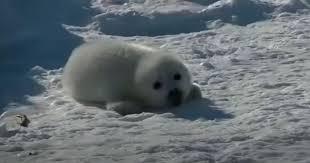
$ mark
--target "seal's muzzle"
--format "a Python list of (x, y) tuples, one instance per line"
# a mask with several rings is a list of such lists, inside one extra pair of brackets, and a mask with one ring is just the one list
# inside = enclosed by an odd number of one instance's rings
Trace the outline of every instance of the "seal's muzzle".
[(182, 102), (182, 98), (183, 94), (182, 91), (177, 88), (172, 89), (174, 90), (169, 91), (168, 96), (168, 101), (170, 105), (175, 106), (179, 106)]

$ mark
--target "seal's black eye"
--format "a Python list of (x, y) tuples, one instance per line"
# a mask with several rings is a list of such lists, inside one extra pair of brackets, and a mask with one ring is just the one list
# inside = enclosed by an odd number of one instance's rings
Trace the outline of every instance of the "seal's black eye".
[(174, 74), (173, 78), (175, 79), (173, 80), (181, 80), (181, 75), (179, 73), (175, 73), (177, 74)]
[(162, 87), (162, 83), (158, 81), (156, 81), (153, 85), (153, 89), (157, 90), (161, 88)]

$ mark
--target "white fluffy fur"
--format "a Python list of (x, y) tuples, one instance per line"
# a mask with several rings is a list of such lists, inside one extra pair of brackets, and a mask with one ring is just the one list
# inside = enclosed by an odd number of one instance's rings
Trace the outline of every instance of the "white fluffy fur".
[[(153, 48), (137, 44), (129, 44), (121, 41), (103, 40), (86, 43), (75, 49), (69, 59), (64, 69), (63, 81), (63, 85), (65, 89), (72, 97), (81, 102), (91, 104), (107, 103), (107, 107), (122, 114), (137, 113), (149, 108), (169, 107), (169, 101), (167, 101), (167, 95), (170, 90), (177, 88), (182, 91), (182, 102), (195, 98), (200, 98), (201, 94), (198, 86), (192, 84), (191, 77), (185, 65), (174, 55), (162, 50), (153, 49)], [(153, 84), (155, 81), (159, 81), (163, 84), (160, 89), (154, 91)], [(181, 74), (181, 80), (175, 81), (172, 76), (177, 73)]]

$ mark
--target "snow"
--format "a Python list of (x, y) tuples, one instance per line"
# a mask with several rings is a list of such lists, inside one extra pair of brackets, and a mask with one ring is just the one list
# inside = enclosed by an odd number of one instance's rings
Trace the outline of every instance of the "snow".
[[(0, 59), (1, 85), (0, 102), (6, 111), (0, 118), (0, 156), (2, 162), (148, 162), (211, 162), (231, 163), (278, 162), (292, 162), (305, 163), (310, 162), (310, 54), (310, 13), (308, 0), (250, 0), (194, 1), (172, 0), (119, 0), (63, 1), (21, 2), (5, 0), (0, 2), (0, 19), (3, 24), (1, 28), (0, 50), (5, 60)], [(200, 85), (205, 99), (185, 104), (181, 107), (155, 113), (145, 113), (122, 116), (114, 112), (79, 104), (64, 93), (60, 82), (62, 73), (62, 67), (73, 48), (83, 41), (106, 38), (118, 39), (172, 50), (181, 56), (193, 75), (194, 81)], [(16, 125), (15, 114), (26, 114), (31, 122), (27, 128)], [(21, 22), (21, 26), (14, 26), (15, 22)], [(30, 9), (32, 5), (39, 7)], [(30, 76), (34, 81), (26, 79)]]

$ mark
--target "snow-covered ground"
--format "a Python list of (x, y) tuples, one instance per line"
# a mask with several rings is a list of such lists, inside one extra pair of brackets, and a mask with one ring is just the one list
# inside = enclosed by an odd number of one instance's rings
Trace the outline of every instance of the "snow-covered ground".
[[(310, 163), (310, 0), (304, 0), (131, 0), (78, 0), (33, 1), (2, 0), (0, 4), (1, 37), (0, 42), (1, 59), (0, 64), (1, 79), (0, 104), (6, 112), (2, 115), (0, 123), (0, 162), (64, 162), (93, 162), (154, 163), (161, 162), (190, 163), (194, 162), (209, 163), (217, 162), (224, 163), (257, 163), (265, 162)], [(187, 104), (177, 108), (160, 113), (145, 113), (122, 116), (115, 112), (84, 106), (74, 101), (64, 93), (60, 82), (62, 73), (62, 68), (72, 49), (83, 41), (112, 38), (168, 49), (179, 54), (189, 68), (195, 81), (201, 85), (204, 99)], [(25, 113), (31, 122), (28, 128), (16, 125), (14, 114)], [(27, 80), (31, 76), (35, 81)]]

